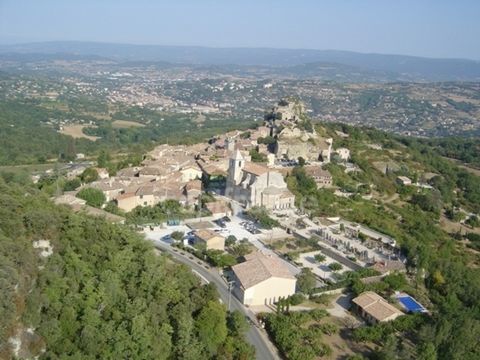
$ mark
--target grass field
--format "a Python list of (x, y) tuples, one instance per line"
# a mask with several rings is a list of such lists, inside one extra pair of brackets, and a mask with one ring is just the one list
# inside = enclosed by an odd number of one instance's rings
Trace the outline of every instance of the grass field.
[(75, 124), (71, 124), (73, 125), (68, 125), (63, 127), (63, 128), (64, 129), (59, 132), (65, 135), (68, 135), (74, 138), (85, 138), (92, 141), (96, 141), (100, 138), (95, 136), (90, 136), (83, 133), (83, 128), (87, 127), (87, 125)]
[(139, 127), (143, 127), (146, 125), (136, 122), (132, 121), (120, 120), (116, 120), (112, 122), (112, 126), (115, 128), (122, 128)]

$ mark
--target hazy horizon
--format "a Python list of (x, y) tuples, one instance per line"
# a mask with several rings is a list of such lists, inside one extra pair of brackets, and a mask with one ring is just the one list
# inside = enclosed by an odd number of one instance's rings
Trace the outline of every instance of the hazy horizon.
[(338, 52), (356, 53), (366, 55), (375, 55), (398, 56), (415, 57), (429, 59), (465, 60), (480, 62), (480, 59), (461, 57), (438, 57), (417, 55), (401, 53), (369, 52), (365, 52), (345, 49), (325, 48), (307, 48), (257, 46), (220, 46), (198, 45), (167, 44), (137, 43), (132, 43), (109, 41), (70, 40), (69, 39), (61, 40), (30, 41), (20, 42), (14, 42), (2, 41), (0, 38), (0, 46), (21, 46), (33, 44), (52, 43), (85, 43), (100, 44), (117, 45), (155, 47), (155, 46), (164, 47), (180, 47), (178, 48), (186, 47), (212, 49), (259, 49), (282, 50), (294, 50)]
[(201, 2), (190, 0), (152, 2), (145, 0), (134, 1), (108, 0), (100, 1), (86, 0), (79, 3), (46, 0), (41, 2), (30, 0), (0, 0), (0, 43), (5, 45), (38, 42), (71, 41), (142, 45), (183, 46), (196, 46), (212, 48), (260, 48), (330, 50), (349, 51), (370, 54), (392, 54), (436, 58), (448, 58), (480, 60), (480, 47), (478, 43), (480, 28), (477, 16), (480, 12), (480, 3), (470, 0), (452, 2), (427, 0), (421, 1), (406, 0), (400, 3), (377, 0), (353, 1), (323, 1), (301, 0), (293, 3), (282, 0), (274, 1), (258, 1), (248, 0), (237, 3), (207, 0)]

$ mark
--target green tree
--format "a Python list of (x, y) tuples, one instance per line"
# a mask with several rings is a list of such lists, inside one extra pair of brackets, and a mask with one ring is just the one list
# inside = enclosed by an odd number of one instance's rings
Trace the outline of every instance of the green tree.
[(407, 281), (404, 274), (402, 273), (393, 273), (384, 277), (382, 281), (388, 284), (389, 288), (393, 290), (400, 290), (406, 286), (407, 285)]
[(70, 180), (68, 180), (64, 183), (63, 190), (66, 191), (72, 191), (76, 189), (81, 186), (81, 182), (79, 178), (74, 178)]
[(184, 236), (184, 232), (180, 231), (174, 231), (173, 233), (172, 231), (171, 237), (175, 240), (179, 241), (182, 240)]
[(105, 150), (101, 150), (101, 151), (97, 159), (97, 163), (98, 167), (105, 168), (107, 168), (108, 167), (111, 160), (111, 158), (109, 152)]
[(325, 262), (326, 260), (326, 256), (322, 254), (316, 254), (314, 257), (315, 261), (321, 263)]
[(87, 188), (83, 188), (77, 193), (77, 197), (82, 199), (86, 201), (88, 205), (96, 207), (101, 207), (104, 203), (106, 200), (105, 196), (101, 190), (93, 188), (85, 187)]
[(252, 162), (255, 162), (262, 163), (267, 161), (267, 158), (265, 154), (259, 153), (260, 152), (256, 149), (251, 149), (249, 153), (251, 157)]
[(301, 272), (297, 276), (297, 286), (300, 291), (305, 294), (310, 294), (315, 287), (316, 285), (316, 279), (313, 273), (310, 268), (302, 268)]
[(236, 243), (237, 239), (234, 235), (229, 235), (225, 240), (225, 246), (230, 247), (234, 245)]
[(94, 168), (86, 168), (80, 176), (81, 180), (85, 183), (90, 183), (94, 181), (98, 180), (99, 176), (97, 170)]
[(432, 343), (428, 343), (426, 344), (421, 346), (419, 351), (418, 358), (420, 360), (437, 360), (437, 355), (435, 347), (436, 346)]
[(236, 264), (236, 260), (235, 257), (230, 254), (226, 254), (222, 252), (224, 251), (219, 250), (215, 250), (211, 249), (213, 250), (207, 250), (206, 253), (207, 258), (209, 262), (210, 263), (214, 266), (219, 267), (225, 267), (232, 266)]
[(465, 222), (465, 223), (473, 228), (480, 227), (480, 220), (477, 216), (473, 215), (474, 216), (470, 216)]
[(279, 225), (278, 221), (270, 217), (266, 208), (258, 206), (254, 206), (247, 211), (247, 215), (255, 221), (257, 221), (262, 227), (266, 229), (270, 229), (273, 227), (279, 226)]
[(237, 310), (233, 310), (235, 311), (229, 313), (227, 319), (227, 323), (228, 329), (230, 334), (237, 336), (243, 335), (248, 330), (249, 326), (249, 325), (244, 314)]
[(327, 266), (329, 267), (331, 271), (336, 272), (340, 271), (343, 267), (340, 263), (334, 262), (332, 263), (331, 263)]
[(199, 337), (204, 344), (210, 355), (211, 354), (215, 354), (221, 344), (225, 341), (228, 332), (227, 328), (225, 307), (217, 302), (210, 301), (200, 312), (195, 322), (195, 326)]

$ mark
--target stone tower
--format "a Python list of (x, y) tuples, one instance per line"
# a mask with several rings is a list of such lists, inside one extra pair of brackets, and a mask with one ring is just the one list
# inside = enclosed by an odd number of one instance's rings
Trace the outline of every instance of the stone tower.
[(245, 161), (238, 148), (233, 154), (229, 161), (228, 175), (227, 177), (225, 194), (227, 197), (234, 198), (235, 187), (240, 183), (242, 176), (242, 170), (244, 166)]
[(231, 152), (234, 152), (235, 148), (235, 144), (236, 142), (234, 138), (230, 137), (229, 137), (225, 139), (224, 144), (226, 145), (224, 145), (227, 150)]

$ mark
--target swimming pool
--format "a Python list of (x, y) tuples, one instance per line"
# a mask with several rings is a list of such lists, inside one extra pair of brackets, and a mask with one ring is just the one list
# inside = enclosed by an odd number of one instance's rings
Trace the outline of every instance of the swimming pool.
[(398, 299), (399, 301), (408, 312), (418, 313), (419, 312), (426, 312), (426, 309), (413, 298), (411, 296), (407, 295), (402, 295), (404, 296), (399, 296)]

